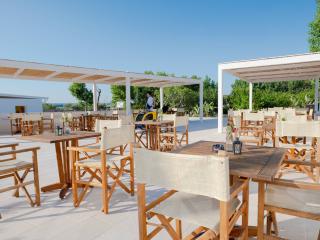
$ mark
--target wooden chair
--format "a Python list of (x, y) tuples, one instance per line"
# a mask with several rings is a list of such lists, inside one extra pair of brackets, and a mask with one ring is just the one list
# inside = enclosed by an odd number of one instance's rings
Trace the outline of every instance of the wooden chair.
[(246, 144), (255, 144), (258, 146), (262, 146), (263, 144), (264, 129), (263, 126), (265, 120), (264, 118), (264, 114), (262, 113), (258, 113), (244, 112), (242, 113), (241, 126), (238, 132), (238, 133), (240, 140)]
[[(231, 188), (229, 185), (229, 162), (227, 157), (221, 156), (199, 156), (169, 153), (148, 150), (142, 149), (135, 149), (134, 156), (136, 161), (136, 165), (138, 204), (139, 232), (140, 240), (151, 239), (157, 235), (161, 230), (166, 230), (172, 239), (221, 239), (228, 240), (236, 222), (242, 215), (242, 228), (239, 235), (244, 239), (247, 239), (248, 229), (248, 180), (237, 179)], [(146, 202), (146, 184), (154, 185), (168, 190), (167, 192), (149, 203)], [(182, 237), (182, 221), (188, 222), (198, 226), (194, 231), (187, 236)], [(240, 192), (243, 192), (243, 201), (241, 202), (237, 197)], [(170, 224), (175, 219), (175, 228)]]
[[(15, 190), (13, 196), (19, 197), (19, 189), (23, 190), (25, 194), (27, 199), (31, 206), (40, 206), (40, 196), (39, 179), (38, 172), (37, 151), (41, 148), (37, 147), (18, 149), (15, 148), (19, 145), (17, 144), (6, 144), (4, 145), (0, 145), (0, 148), (12, 148), (8, 151), (4, 151), (0, 152), (0, 179), (13, 178), (14, 180), (14, 185), (0, 188), (0, 193)], [(17, 155), (26, 153), (31, 151), (32, 157), (32, 162), (17, 159)], [(34, 185), (35, 193), (35, 199), (32, 198), (27, 189), (26, 186), (32, 184)], [(27, 182), (27, 177), (30, 172), (33, 172), (33, 180), (28, 180)]]
[[(316, 121), (295, 122), (291, 121), (276, 121), (276, 147), (280, 147), (289, 149), (286, 155), (286, 159), (283, 163), (282, 168), (282, 174), (284, 174), (286, 169), (294, 169), (298, 171), (306, 174), (314, 181), (319, 182), (319, 168), (317, 165), (315, 154), (320, 151), (316, 149), (317, 142), (319, 145), (320, 137), (320, 122)], [(307, 159), (308, 155), (310, 159)], [(303, 139), (303, 141), (299, 140)]]
[(173, 122), (173, 126), (167, 125), (169, 126), (162, 127), (162, 129), (160, 135), (160, 141), (162, 150), (171, 150), (178, 146), (182, 146), (182, 143), (188, 144), (189, 141), (188, 126), (189, 123), (188, 116), (178, 116), (174, 114), (164, 114), (163, 116), (163, 120), (172, 120)]
[(10, 113), (8, 119), (9, 117), (10, 123), (11, 135), (13, 135), (17, 133), (20, 133), (21, 131), (21, 122), (23, 114), (19, 113)]
[[(126, 192), (134, 196), (134, 175), (133, 144), (135, 139), (134, 136), (134, 126), (130, 125), (125, 125), (120, 128), (106, 129), (102, 130), (101, 142), (99, 145), (82, 147), (70, 147), (72, 159), (72, 185), (74, 206), (78, 207), (84, 198), (90, 186), (102, 187), (102, 192), (103, 212), (107, 214), (109, 210), (109, 202), (117, 185), (120, 187)], [(128, 186), (121, 181), (124, 174), (129, 174), (130, 178), (130, 185)], [(107, 153), (107, 150), (113, 149), (117, 147), (121, 147), (121, 154), (113, 154)], [(130, 144), (130, 151), (129, 155), (124, 155), (123, 145)], [(78, 191), (79, 185), (85, 186), (79, 196)], [(83, 159), (79, 159), (79, 153), (84, 153), (86, 157)], [(98, 156), (89, 156), (90, 153), (98, 154)], [(114, 181), (111, 184), (109, 181), (110, 179)]]
[(50, 117), (48, 117), (42, 116), (42, 125), (43, 131), (47, 130), (51, 132), (54, 132), (54, 116), (52, 112), (50, 115)]
[(42, 123), (42, 119), (40, 114), (24, 114), (21, 121), (21, 132), (22, 136), (28, 136), (36, 134), (40, 134), (43, 132)]
[[(278, 236), (279, 233), (276, 218), (276, 213), (278, 213), (320, 221), (320, 185), (318, 184), (291, 180), (277, 179), (271, 182), (267, 182), (266, 191), (260, 187), (259, 192), (261, 199), (264, 199), (264, 204), (259, 204), (258, 225), (258, 231), (264, 235), (264, 239), (283, 239)], [(264, 225), (265, 211), (267, 211), (267, 222), (266, 233), (264, 233)]]

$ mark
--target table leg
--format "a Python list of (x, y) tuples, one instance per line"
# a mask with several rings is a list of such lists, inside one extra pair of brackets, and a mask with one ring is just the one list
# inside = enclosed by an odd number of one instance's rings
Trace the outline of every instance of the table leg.
[(257, 237), (258, 240), (262, 240), (263, 239), (264, 231), (264, 210), (265, 192), (265, 183), (263, 182), (258, 182), (258, 217), (257, 222), (258, 226)]
[(157, 146), (157, 150), (160, 150), (160, 128), (162, 127), (158, 126), (156, 128), (156, 138)]
[(41, 190), (43, 192), (51, 191), (63, 188), (63, 187), (66, 183), (65, 175), (64, 172), (63, 161), (62, 157), (61, 146), (59, 142), (57, 142), (55, 143), (56, 157), (58, 170), (59, 178), (59, 182), (46, 186), (42, 187)]

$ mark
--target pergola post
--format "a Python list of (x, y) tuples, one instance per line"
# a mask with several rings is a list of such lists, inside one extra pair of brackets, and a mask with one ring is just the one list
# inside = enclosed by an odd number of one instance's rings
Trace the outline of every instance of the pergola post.
[(93, 111), (97, 111), (97, 89), (96, 84), (94, 81), (92, 89), (93, 95)]
[(131, 113), (131, 94), (130, 90), (131, 86), (130, 78), (128, 76), (126, 79), (126, 115), (130, 115)]
[(315, 95), (314, 104), (314, 111), (316, 115), (319, 111), (319, 80), (317, 77), (315, 80), (315, 92), (314, 97)]
[(201, 122), (203, 119), (203, 81), (201, 78), (199, 86), (199, 115)]
[(219, 64), (218, 71), (218, 133), (222, 133), (223, 127), (223, 69), (222, 69)]
[(163, 110), (163, 95), (164, 91), (163, 87), (160, 87), (160, 109)]
[(253, 94), (253, 84), (251, 81), (249, 84), (249, 110), (252, 111), (252, 104), (253, 100), (252, 102)]

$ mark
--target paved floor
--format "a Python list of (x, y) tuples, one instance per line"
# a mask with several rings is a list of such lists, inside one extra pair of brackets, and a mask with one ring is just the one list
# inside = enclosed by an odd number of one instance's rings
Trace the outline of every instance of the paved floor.
[[(129, 196), (120, 190), (116, 191), (111, 201), (110, 214), (105, 216), (100, 210), (101, 206), (101, 195), (99, 189), (93, 189), (79, 208), (74, 208), (72, 204), (72, 197), (70, 194), (65, 200), (59, 200), (57, 192), (46, 193), (41, 195), (41, 199), (42, 203), (41, 207), (30, 208), (24, 197), (16, 198), (12, 197), (10, 193), (4, 193), (0, 194), (0, 210), (3, 218), (0, 222), (0, 240), (11, 240), (30, 239), (34, 240), (57, 239), (78, 239), (84, 239), (88, 240), (95, 239), (138, 239), (137, 211), (136, 198)], [(19, 142), (21, 146), (40, 146), (39, 158), (40, 183), (42, 186), (53, 182), (57, 180), (57, 173), (54, 148), (49, 144), (26, 142), (22, 142), (11, 136), (0, 136), (0, 143)], [(278, 218), (281, 236), (291, 239), (303, 240), (304, 239), (316, 239), (320, 226), (319, 222), (311, 221), (282, 215), (278, 215)], [(223, 140), (224, 136), (217, 133), (217, 124), (215, 118), (201, 122), (197, 121), (191, 121), (190, 126), (190, 139), (192, 142), (200, 140)], [(257, 208), (257, 188), (255, 182), (250, 185), (250, 224), (256, 224)], [(148, 187), (148, 198), (151, 199), (160, 194), (164, 190), (153, 187)], [(189, 224), (185, 224), (183, 229), (185, 233), (194, 227)], [(163, 233), (155, 239), (170, 239), (166, 233)], [(0, 181), (0, 186), (4, 186), (8, 182)]]

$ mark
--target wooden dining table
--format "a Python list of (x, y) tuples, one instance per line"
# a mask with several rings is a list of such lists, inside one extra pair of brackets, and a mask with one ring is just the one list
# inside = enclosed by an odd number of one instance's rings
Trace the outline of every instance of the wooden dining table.
[(174, 121), (172, 120), (155, 120), (157, 121), (151, 120), (146, 120), (144, 121), (139, 121), (135, 122), (136, 127), (137, 126), (143, 126), (142, 130), (146, 131), (145, 132), (145, 143), (142, 138), (142, 134), (138, 136), (138, 132), (136, 132), (136, 136), (138, 141), (139, 142), (145, 147), (152, 150), (160, 150), (160, 139), (161, 127), (167, 126), (169, 125), (173, 125)]
[[(241, 154), (237, 155), (228, 152), (230, 173), (231, 176), (242, 177), (252, 179), (258, 182), (258, 215), (263, 214), (264, 196), (265, 186), (266, 182), (272, 182), (279, 172), (281, 164), (285, 157), (286, 150), (279, 148), (261, 147), (248, 145), (244, 145)], [(174, 150), (174, 153), (197, 155), (217, 155), (212, 150), (212, 146), (215, 144), (224, 144), (220, 142), (204, 141), (199, 141)], [(258, 239), (263, 239), (263, 229), (259, 228), (256, 226), (249, 226), (249, 236), (258, 236)], [(258, 222), (258, 226), (262, 224)]]
[(62, 200), (64, 198), (68, 190), (71, 186), (72, 182), (71, 181), (71, 169), (69, 153), (67, 148), (73, 146), (71, 147), (79, 146), (79, 140), (84, 139), (93, 138), (97, 138), (102, 134), (95, 132), (88, 132), (80, 131), (78, 132), (74, 132), (60, 136), (58, 136), (53, 133), (47, 132), (39, 135), (23, 136), (19, 138), (22, 140), (26, 140), (34, 142), (40, 142), (44, 143), (55, 144), (55, 148), (59, 179), (59, 182), (48, 185), (41, 188), (41, 192), (46, 192), (60, 189), (59, 196)]

